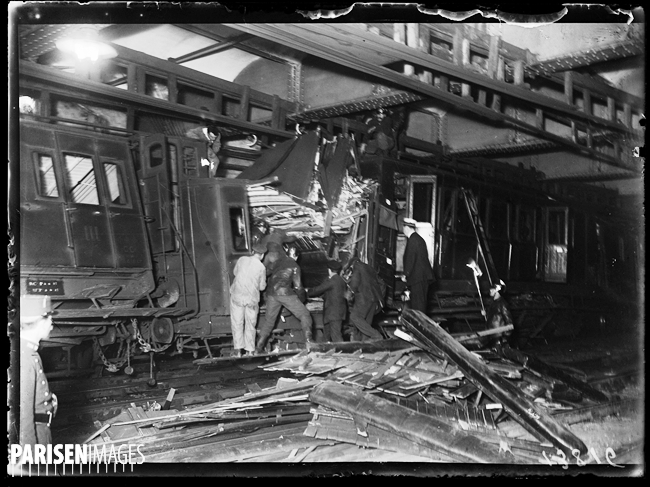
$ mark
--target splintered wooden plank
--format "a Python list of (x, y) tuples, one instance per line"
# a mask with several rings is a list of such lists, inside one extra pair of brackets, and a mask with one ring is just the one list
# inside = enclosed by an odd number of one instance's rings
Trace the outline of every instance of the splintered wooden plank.
[(447, 382), (454, 379), (458, 378), (462, 378), (463, 376), (462, 372), (456, 370), (452, 375), (444, 376), (440, 376), (424, 382), (411, 384), (405, 384), (401, 387), (407, 391), (413, 389), (419, 389), (422, 387), (426, 387), (435, 384)]
[(515, 420), (541, 439), (552, 442), (555, 446), (569, 455), (576, 449), (582, 454), (587, 453), (587, 448), (583, 441), (532, 403), (522, 392), (509, 381), (491, 370), (486, 364), (455, 340), (436, 323), (427, 317), (424, 313), (410, 309), (401, 314), (401, 321), (420, 343), (429, 348), (441, 351), (447, 355), (465, 375), (476, 386), (492, 399), (501, 403)]
[(446, 422), (398, 405), (388, 400), (333, 381), (325, 381), (313, 389), (309, 397), (312, 402), (354, 415), (357, 420), (365, 421), (368, 425), (377, 427), (429, 448), (433, 449), (460, 461), (487, 463), (504, 463), (510, 460), (501, 454), (490, 445), (475, 436), (461, 434)]
[[(416, 455), (429, 461), (442, 461), (449, 462), (454, 460), (450, 457), (442, 454), (434, 449), (426, 447), (395, 434), (368, 424), (365, 436), (358, 434), (352, 418), (330, 418), (330, 420), (316, 422), (305, 430), (305, 435), (321, 439), (329, 439), (354, 444), (367, 449), (374, 448), (410, 455)], [(344, 461), (351, 461), (347, 455)], [(400, 461), (393, 457), (390, 461)]]
[(459, 388), (455, 390), (450, 392), (449, 395), (458, 399), (467, 399), (471, 395), (478, 391), (478, 388), (472, 383), (468, 382)]
[(544, 377), (548, 377), (552, 379), (558, 380), (592, 400), (596, 402), (606, 402), (610, 399), (603, 393), (587, 383), (576, 378), (559, 369), (544, 362), (531, 355), (512, 349), (509, 347), (503, 347), (503, 353), (509, 359), (520, 364), (525, 368)]
[(409, 391), (408, 392), (404, 390), (400, 387), (405, 379), (408, 379), (409, 375), (408, 371), (403, 371), (393, 375), (386, 376), (387, 380), (375, 387), (380, 391), (404, 397), (415, 393), (415, 390)]

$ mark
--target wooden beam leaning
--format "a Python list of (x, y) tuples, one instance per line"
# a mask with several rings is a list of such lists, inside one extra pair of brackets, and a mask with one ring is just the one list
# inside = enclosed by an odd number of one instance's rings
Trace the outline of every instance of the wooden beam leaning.
[(310, 401), (352, 415), (356, 423), (373, 425), (416, 443), (433, 449), (461, 462), (494, 463), (512, 463), (513, 458), (498, 454), (498, 448), (472, 435), (458, 430), (446, 422), (398, 405), (388, 400), (333, 381), (325, 381), (315, 387), (310, 394)]
[(449, 357), (471, 382), (492, 399), (501, 403), (511, 416), (515, 420), (532, 434), (541, 439), (550, 442), (569, 456), (576, 449), (582, 454), (587, 453), (587, 448), (583, 441), (577, 437), (558, 422), (539, 409), (516, 387), (510, 382), (496, 373), (455, 340), (436, 323), (421, 312), (407, 309), (401, 316), (401, 322), (420, 342), (436, 351), (441, 351)]

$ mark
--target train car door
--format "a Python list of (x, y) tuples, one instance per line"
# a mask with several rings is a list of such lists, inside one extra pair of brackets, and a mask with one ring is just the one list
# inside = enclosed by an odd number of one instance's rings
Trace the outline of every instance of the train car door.
[[(421, 235), (426, 243), (429, 256), (429, 260), (432, 266), (434, 262), (435, 238), (436, 201), (437, 187), (437, 180), (436, 176), (410, 176), (408, 179), (407, 196), (407, 217), (414, 219), (418, 224), (416, 228), (417, 233)], [(404, 240), (404, 247), (398, 250), (402, 252), (397, 257), (398, 261), (402, 261), (405, 244)]]
[(20, 226), (21, 236), (20, 254), (21, 266), (74, 266), (73, 242), (67, 214), (62, 182), (62, 176), (56, 163), (57, 159), (55, 139), (51, 130), (46, 130), (21, 121), (20, 139), (21, 147), (20, 182)]
[(109, 268), (115, 266), (114, 254), (108, 219), (107, 210), (101, 199), (97, 175), (98, 168), (94, 159), (95, 149), (93, 139), (80, 135), (58, 133), (57, 138), (63, 171), (68, 212), (75, 253), (76, 265), (83, 267), (100, 267)]
[(171, 225), (172, 213), (171, 186), (168, 148), (166, 138), (161, 135), (149, 135), (141, 138), (141, 166), (138, 174), (141, 184), (143, 204), (151, 236), (151, 242), (152, 252), (155, 254), (174, 250), (174, 239), (173, 230)]
[(207, 148), (205, 142), (198, 141), (194, 139), (175, 137), (169, 137), (168, 142), (171, 150), (170, 155), (173, 153), (173, 157), (175, 160), (175, 170), (177, 177), (172, 179), (176, 181), (183, 181), (189, 178), (205, 178), (209, 177), (209, 162), (207, 159)]
[(545, 232), (544, 233), (544, 251), (543, 280), (550, 282), (567, 282), (568, 244), (568, 207), (551, 207), (544, 209)]
[(137, 268), (149, 266), (148, 251), (148, 242), (138, 201), (136, 197), (138, 189), (133, 183), (131, 164), (126, 164), (130, 160), (127, 145), (123, 142), (97, 139), (97, 152), (105, 187), (105, 193), (114, 243), (116, 264), (117, 268)]

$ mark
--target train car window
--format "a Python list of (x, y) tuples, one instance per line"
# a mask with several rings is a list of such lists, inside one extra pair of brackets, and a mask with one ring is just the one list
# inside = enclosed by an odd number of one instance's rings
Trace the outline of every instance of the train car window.
[(197, 158), (197, 154), (194, 147), (183, 147), (183, 173), (188, 176), (197, 176), (199, 175), (198, 171), (199, 165)]
[(567, 222), (565, 209), (549, 209), (548, 216), (548, 244), (553, 245), (567, 245), (567, 235), (566, 226)]
[(64, 154), (65, 170), (65, 174), (69, 196), (71, 201), (75, 203), (97, 205), (99, 204), (99, 200), (95, 173), (94, 171), (92, 158), (87, 156), (82, 155)]
[(535, 212), (534, 208), (524, 206), (520, 206), (518, 210), (517, 229), (517, 238), (519, 242), (530, 243), (535, 242)]
[(150, 75), (146, 75), (145, 82), (145, 94), (152, 97), (165, 100), (169, 100), (169, 90), (167, 84), (167, 80), (163, 78)]
[(128, 204), (121, 168), (117, 163), (105, 162), (103, 164), (107, 183), (110, 200), (112, 204), (123, 205)]
[(500, 201), (495, 199), (491, 199), (489, 207), (488, 233), (491, 238), (508, 239), (509, 206), (508, 203), (504, 201)]
[(472, 224), (472, 221), (469, 215), (466, 202), (464, 198), (460, 192), (458, 192), (458, 197), (456, 215), (456, 225), (455, 229), (457, 233), (460, 233), (468, 235), (474, 235), (474, 228)]
[(150, 147), (149, 154), (149, 165), (151, 168), (159, 166), (163, 164), (164, 160), (163, 153), (163, 147), (159, 144), (154, 144)]
[(440, 206), (439, 204), (440, 212), (440, 230), (446, 232), (452, 232), (454, 229), (454, 210), (455, 206), (454, 191), (443, 187), (440, 192)]
[(424, 222), (434, 223), (433, 216), (434, 206), (435, 181), (430, 182), (424, 181), (412, 181), (411, 186), (411, 191), (409, 195), (410, 199), (409, 203), (411, 212), (411, 217), (417, 221)]
[(38, 170), (38, 190), (40, 196), (55, 198), (59, 197), (59, 192), (54, 171), (53, 158), (48, 155), (36, 153), (34, 155)]
[(230, 224), (233, 247), (235, 251), (247, 251), (249, 248), (244, 213), (244, 209), (239, 207), (230, 207)]

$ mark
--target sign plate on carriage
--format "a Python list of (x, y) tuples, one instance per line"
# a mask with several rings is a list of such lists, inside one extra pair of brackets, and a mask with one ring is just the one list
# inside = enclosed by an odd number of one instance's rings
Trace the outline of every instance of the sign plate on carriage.
[(26, 284), (26, 290), (27, 294), (57, 295), (64, 295), (63, 287), (63, 283), (61, 280), (51, 279), (27, 279)]

